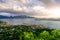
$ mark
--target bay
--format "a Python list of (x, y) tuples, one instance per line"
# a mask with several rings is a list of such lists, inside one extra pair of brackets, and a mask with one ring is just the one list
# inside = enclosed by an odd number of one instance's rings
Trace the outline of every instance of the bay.
[(49, 28), (60, 29), (60, 21), (52, 21), (48, 20), (50, 21), (46, 20), (36, 20), (32, 18), (25, 18), (23, 19), (0, 19), (1, 21), (5, 21), (12, 25), (17, 24), (17, 25), (26, 23), (27, 24), (40, 24), (44, 25), (44, 26)]

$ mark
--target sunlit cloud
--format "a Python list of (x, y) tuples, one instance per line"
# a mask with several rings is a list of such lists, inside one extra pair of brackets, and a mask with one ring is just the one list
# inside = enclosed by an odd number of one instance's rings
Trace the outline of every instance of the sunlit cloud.
[(0, 12), (0, 15), (7, 16), (15, 16), (15, 15), (10, 13)]
[[(45, 16), (45, 18), (49, 17), (47, 18), (52, 17), (60, 17), (60, 16), (57, 16), (60, 15), (60, 14), (59, 14), (57, 14), (58, 11), (58, 13), (60, 13), (60, 12), (59, 12), (60, 8), (56, 8), (56, 9), (53, 7), (59, 7), (60, 6), (60, 2), (59, 4), (60, 0), (0, 0), (0, 12), (6, 12), (5, 13), (6, 15), (10, 14), (10, 12), (13, 11), (15, 13), (11, 13), (11, 15), (13, 14), (17, 15), (15, 14), (22, 15), (20, 14), (26, 15), (24, 14), (31, 16), (37, 17), (41, 18), (39, 17), (44, 18)], [(6, 13), (8, 11), (11, 11), (8, 13)], [(0, 13), (0, 14), (4, 14), (4, 13)]]

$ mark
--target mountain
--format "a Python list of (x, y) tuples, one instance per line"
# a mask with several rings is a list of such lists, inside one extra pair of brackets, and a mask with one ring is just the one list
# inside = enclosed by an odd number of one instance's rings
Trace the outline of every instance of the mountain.
[(14, 16), (6, 16), (0, 15), (0, 19), (5, 18), (34, 18), (29, 16), (24, 15)]
[(60, 21), (60, 18), (35, 18), (35, 20), (40, 20), (38, 21), (42, 20), (51, 21)]

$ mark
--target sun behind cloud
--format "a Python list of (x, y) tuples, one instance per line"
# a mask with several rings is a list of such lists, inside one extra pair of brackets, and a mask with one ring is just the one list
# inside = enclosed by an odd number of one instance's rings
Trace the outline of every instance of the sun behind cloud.
[(51, 15), (49, 16), (56, 18), (60, 18), (60, 8), (51, 8), (49, 11), (49, 12)]

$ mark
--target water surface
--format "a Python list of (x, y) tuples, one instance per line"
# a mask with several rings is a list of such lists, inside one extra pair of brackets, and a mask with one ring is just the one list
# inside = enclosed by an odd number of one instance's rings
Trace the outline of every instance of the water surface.
[(53, 21), (41, 20), (36, 20), (31, 18), (28, 18), (24, 19), (0, 19), (0, 20), (5, 21), (6, 21), (11, 24), (22, 24), (26, 23), (29, 24), (27, 23), (32, 24), (41, 24), (47, 27), (51, 28), (60, 29), (60, 21)]

